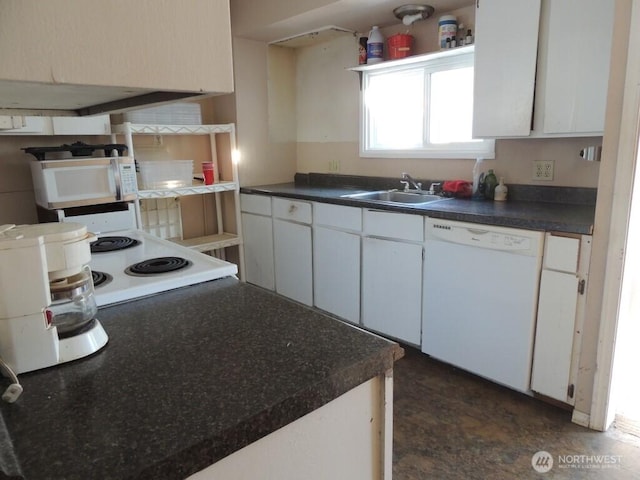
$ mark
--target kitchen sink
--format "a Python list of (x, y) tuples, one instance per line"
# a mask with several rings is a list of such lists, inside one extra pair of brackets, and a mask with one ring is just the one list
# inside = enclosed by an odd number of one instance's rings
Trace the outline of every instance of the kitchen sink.
[(383, 191), (376, 191), (342, 195), (343, 198), (357, 199), (369, 201), (402, 204), (423, 204), (448, 199), (438, 195), (435, 195), (420, 191), (411, 191), (411, 192), (395, 190), (385, 190)]

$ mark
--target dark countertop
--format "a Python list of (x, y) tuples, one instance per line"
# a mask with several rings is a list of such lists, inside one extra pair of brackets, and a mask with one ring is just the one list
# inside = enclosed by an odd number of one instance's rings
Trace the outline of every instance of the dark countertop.
[(98, 316), (109, 336), (107, 347), (88, 358), (20, 376), (25, 391), (17, 403), (0, 405), (4, 425), (0, 424), (0, 461), (6, 473), (29, 479), (183, 479), (334, 399), (343, 393), (391, 368), (394, 361), (403, 355), (403, 350), (396, 344), (229, 277), (101, 309)]
[(342, 198), (342, 195), (363, 191), (380, 189), (380, 186), (365, 188), (324, 185), (303, 185), (292, 182), (282, 184), (242, 187), (241, 192), (293, 198), (359, 207), (381, 209), (400, 212), (425, 215), (430, 217), (484, 224), (538, 230), (592, 235), (595, 212), (595, 203), (567, 203), (558, 198), (554, 201), (535, 201), (509, 200), (505, 202), (496, 202), (488, 200), (475, 201), (477, 200), (451, 198), (430, 203), (423, 206), (401, 205), (389, 205), (371, 201)]

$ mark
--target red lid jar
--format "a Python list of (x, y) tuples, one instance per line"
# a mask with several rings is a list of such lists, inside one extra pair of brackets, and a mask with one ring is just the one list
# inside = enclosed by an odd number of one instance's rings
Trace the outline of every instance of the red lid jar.
[(410, 35), (400, 33), (389, 37), (387, 40), (388, 52), (388, 59), (390, 60), (404, 58), (412, 55), (414, 37)]

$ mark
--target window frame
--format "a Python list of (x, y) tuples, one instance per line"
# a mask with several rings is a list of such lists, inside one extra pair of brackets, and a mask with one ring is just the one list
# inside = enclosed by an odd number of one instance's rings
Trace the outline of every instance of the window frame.
[[(360, 130), (359, 147), (360, 157), (367, 158), (456, 158), (460, 159), (481, 157), (486, 158), (495, 158), (495, 141), (491, 139), (477, 139), (477, 142), (461, 142), (445, 144), (426, 143), (431, 113), (428, 105), (431, 85), (431, 74), (438, 72), (474, 66), (474, 50), (472, 46), (453, 50), (445, 51), (377, 64), (373, 66), (364, 66), (354, 69), (361, 72), (360, 116)], [(371, 143), (371, 122), (369, 112), (365, 103), (365, 96), (371, 78), (381, 75), (410, 71), (411, 70), (421, 70), (425, 76), (424, 85), (424, 91), (422, 136), (423, 143), (421, 147), (412, 148), (394, 149), (372, 148)]]

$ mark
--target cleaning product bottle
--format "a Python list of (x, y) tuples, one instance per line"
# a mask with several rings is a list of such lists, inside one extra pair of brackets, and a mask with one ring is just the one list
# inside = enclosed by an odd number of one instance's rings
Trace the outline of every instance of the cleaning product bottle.
[(458, 29), (457, 22), (457, 18), (452, 15), (444, 15), (439, 18), (438, 26), (439, 24), (439, 34), (438, 32), (440, 48), (443, 49), (450, 47), (450, 40), (447, 46), (447, 39), (455, 38)]
[(487, 199), (493, 199), (495, 190), (498, 183), (497, 178), (492, 169), (490, 169), (484, 178), (485, 188), (484, 194)]
[(378, 63), (383, 61), (384, 57), (383, 55), (385, 38), (384, 37), (377, 26), (373, 26), (369, 34), (367, 42), (367, 64), (373, 64)]
[(478, 199), (483, 198), (482, 194), (480, 190), (480, 179), (482, 167), (483, 159), (482, 157), (477, 158), (473, 168), (472, 177), (472, 199)]
[(504, 178), (500, 176), (499, 183), (495, 188), (494, 193), (494, 201), (506, 201), (507, 199), (508, 192), (508, 188), (504, 183)]

